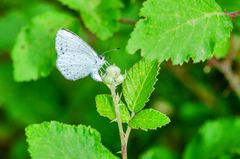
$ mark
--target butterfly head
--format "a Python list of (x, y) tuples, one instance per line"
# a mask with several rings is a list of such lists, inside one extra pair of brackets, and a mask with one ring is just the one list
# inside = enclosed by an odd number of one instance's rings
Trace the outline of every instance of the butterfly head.
[(103, 56), (99, 55), (99, 59), (104, 61), (105, 59)]
[(98, 57), (97, 64), (101, 66), (106, 63), (106, 61), (104, 57), (105, 56), (98, 55), (99, 59)]

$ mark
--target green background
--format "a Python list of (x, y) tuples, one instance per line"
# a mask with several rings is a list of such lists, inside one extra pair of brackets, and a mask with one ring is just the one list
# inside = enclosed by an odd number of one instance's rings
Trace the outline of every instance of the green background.
[[(100, 54), (105, 51), (120, 47), (119, 51), (106, 54), (106, 59), (120, 67), (123, 73), (141, 58), (139, 54), (129, 55), (126, 50), (126, 45), (134, 28), (134, 24), (139, 18), (139, 12), (143, 1), (134, 0), (130, 1), (124, 0), (116, 8), (114, 1), (103, 1), (94, 15), (107, 19), (115, 18), (115, 14), (120, 20), (110, 23), (110, 32), (97, 33), (92, 27), (91, 16), (84, 17), (86, 11), (81, 9), (90, 7), (88, 3), (83, 5), (79, 12), (64, 5), (59, 1), (52, 0), (48, 1), (40, 0), (0, 0), (0, 7), (0, 158), (19, 159), (29, 158), (24, 130), (27, 125), (47, 121), (55, 120), (70, 124), (80, 124), (89, 125), (101, 133), (103, 144), (115, 154), (120, 150), (120, 143), (116, 123), (110, 123), (108, 119), (100, 116), (96, 111), (95, 98), (96, 94), (109, 94), (109, 91), (104, 84), (94, 81), (89, 77), (74, 82), (66, 80), (55, 67), (54, 34), (51, 29), (57, 29), (65, 25), (77, 33), (93, 47)], [(195, 64), (190, 63), (179, 66), (172, 66), (171, 62), (162, 62), (158, 80), (148, 105), (168, 115), (171, 120), (170, 124), (154, 131), (133, 130), (129, 139), (128, 152), (129, 158), (157, 159), (188, 158), (196, 157), (203, 158), (240, 158), (240, 145), (238, 141), (240, 129), (239, 119), (240, 109), (240, 103), (239, 99), (232, 90), (222, 74), (217, 70), (213, 68), (206, 74), (207, 61)], [(225, 11), (231, 11), (240, 10), (240, 4), (233, 1), (218, 0)], [(238, 33), (238, 17), (234, 22), (234, 30), (233, 34), (237, 47), (239, 42)], [(234, 62), (235, 69), (239, 72), (239, 56)], [(111, 15), (108, 11), (109, 8), (117, 12)], [(51, 58), (52, 62), (46, 64), (46, 58)], [(58, 12), (52, 18), (47, 14)], [(37, 74), (32, 74), (32, 70), (37, 68)], [(100, 14), (102, 10), (107, 12), (104, 16)], [(32, 42), (33, 37), (37, 43)], [(21, 50), (21, 45), (26, 46)], [(240, 49), (235, 49), (238, 54)], [(37, 60), (34, 62), (30, 59)], [(69, 23), (65, 24), (69, 19)]]

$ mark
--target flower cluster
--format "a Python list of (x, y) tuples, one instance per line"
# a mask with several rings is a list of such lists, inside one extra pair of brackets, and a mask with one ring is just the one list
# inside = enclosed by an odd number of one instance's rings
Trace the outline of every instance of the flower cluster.
[(103, 77), (103, 82), (108, 85), (112, 85), (116, 86), (122, 83), (124, 79), (124, 77), (121, 73), (120, 68), (115, 65), (111, 65), (106, 68), (106, 72), (104, 76)]

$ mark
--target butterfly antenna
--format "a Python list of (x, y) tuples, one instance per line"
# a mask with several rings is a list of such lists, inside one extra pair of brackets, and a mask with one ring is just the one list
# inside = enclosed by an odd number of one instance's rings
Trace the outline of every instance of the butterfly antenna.
[(121, 48), (115, 48), (110, 50), (109, 50), (102, 53), (101, 55), (103, 55), (109, 52), (116, 51), (120, 49)]

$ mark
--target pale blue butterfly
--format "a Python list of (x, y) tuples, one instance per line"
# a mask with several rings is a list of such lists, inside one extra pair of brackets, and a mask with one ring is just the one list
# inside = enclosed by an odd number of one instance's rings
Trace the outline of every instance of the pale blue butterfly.
[(104, 57), (97, 55), (97, 53), (85, 42), (78, 36), (75, 34), (65, 29), (61, 29), (57, 32), (56, 39), (56, 43), (57, 59), (56, 64), (58, 69), (66, 79), (71, 80), (77, 80), (81, 78), (83, 78), (89, 75), (95, 80), (98, 81), (102, 81), (102, 79), (99, 73), (99, 70), (104, 66), (102, 65), (108, 64)]

